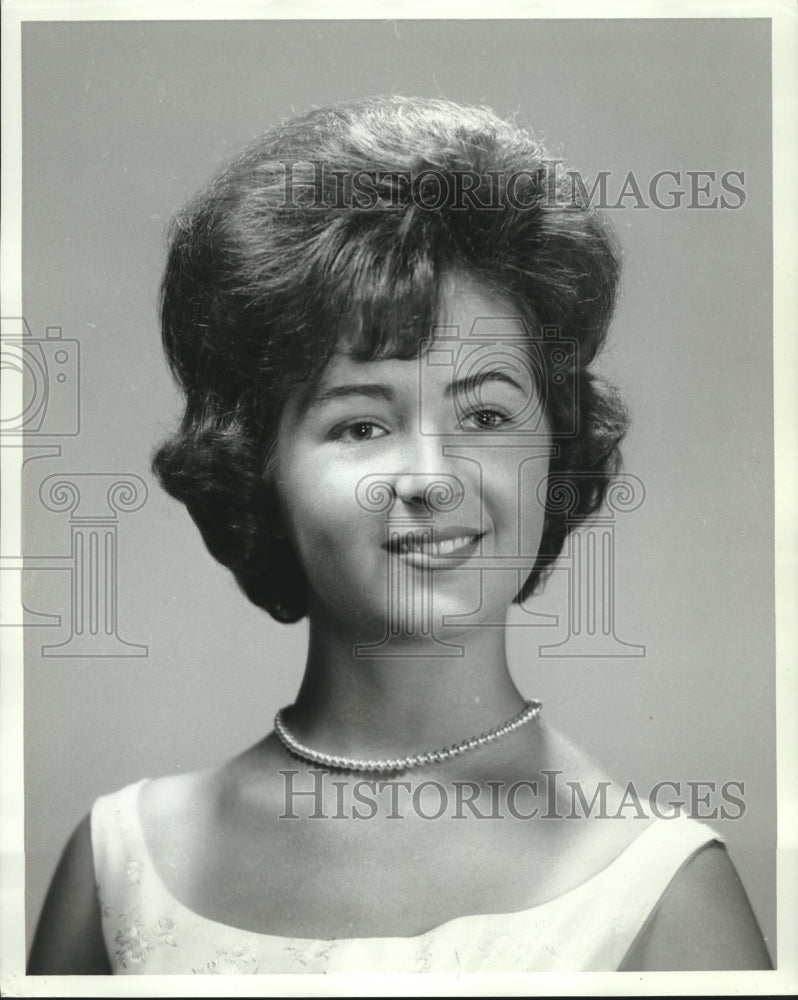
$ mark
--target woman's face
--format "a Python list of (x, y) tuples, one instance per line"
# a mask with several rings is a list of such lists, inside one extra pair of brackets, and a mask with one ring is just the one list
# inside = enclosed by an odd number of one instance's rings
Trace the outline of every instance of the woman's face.
[(276, 465), (278, 490), (286, 525), (310, 586), (310, 613), (368, 641), (388, 636), (408, 640), (452, 635), (464, 626), (503, 624), (507, 610), (535, 562), (544, 523), (541, 482), (547, 474), (552, 441), (535, 386), (533, 352), (529, 336), (511, 303), (465, 275), (449, 279), (439, 325), (417, 359), (361, 362), (341, 352), (334, 357), (309, 400), (291, 399), (280, 422)]

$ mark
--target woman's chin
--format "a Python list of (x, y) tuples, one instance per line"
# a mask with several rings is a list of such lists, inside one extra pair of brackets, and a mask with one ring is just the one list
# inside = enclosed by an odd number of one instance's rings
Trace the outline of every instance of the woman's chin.
[(363, 594), (359, 602), (354, 594), (343, 604), (328, 607), (325, 614), (313, 616), (318, 626), (325, 619), (333, 631), (348, 634), (359, 655), (369, 655), (365, 647), (377, 649), (389, 647), (399, 655), (443, 654), (451, 644), (462, 646), (463, 641), (473, 637), (476, 629), (505, 626), (508, 609), (516, 593), (509, 587), (497, 600), (497, 594), (483, 594), (478, 578), (472, 578), (454, 591), (446, 587), (419, 588), (413, 594), (401, 593), (385, 595), (375, 602), (375, 593)]

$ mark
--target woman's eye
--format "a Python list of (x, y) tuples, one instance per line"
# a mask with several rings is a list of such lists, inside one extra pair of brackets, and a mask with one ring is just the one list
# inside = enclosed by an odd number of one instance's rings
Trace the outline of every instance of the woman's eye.
[(465, 416), (465, 422), (469, 423), (480, 429), (496, 429), (505, 425), (510, 419), (506, 414), (501, 411), (493, 409), (480, 409)]
[(382, 436), (388, 433), (384, 428), (373, 422), (364, 420), (346, 424), (336, 428), (332, 435), (335, 440), (347, 442), (359, 443), (369, 441)]

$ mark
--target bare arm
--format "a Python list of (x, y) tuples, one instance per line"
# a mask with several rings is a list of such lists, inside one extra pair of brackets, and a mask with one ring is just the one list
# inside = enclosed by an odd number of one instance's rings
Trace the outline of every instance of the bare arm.
[(771, 962), (759, 928), (739, 877), (724, 848), (718, 844), (711, 844), (698, 852), (675, 877), (652, 916), (632, 946), (620, 968), (625, 971), (711, 970), (759, 970), (772, 968)]
[(110, 974), (111, 970), (102, 936), (100, 911), (96, 890), (92, 855), (89, 816), (78, 825), (66, 846), (55, 873), (43, 907), (30, 955), (28, 969), (29, 975)]

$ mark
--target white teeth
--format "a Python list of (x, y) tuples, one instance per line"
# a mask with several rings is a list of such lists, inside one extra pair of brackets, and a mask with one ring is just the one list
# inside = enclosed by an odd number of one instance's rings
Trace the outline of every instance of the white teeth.
[(479, 536), (476, 535), (466, 535), (438, 542), (433, 542), (428, 538), (423, 537), (416, 539), (406, 538), (401, 541), (399, 549), (400, 553), (404, 554), (413, 552), (432, 556), (449, 555), (471, 543)]

